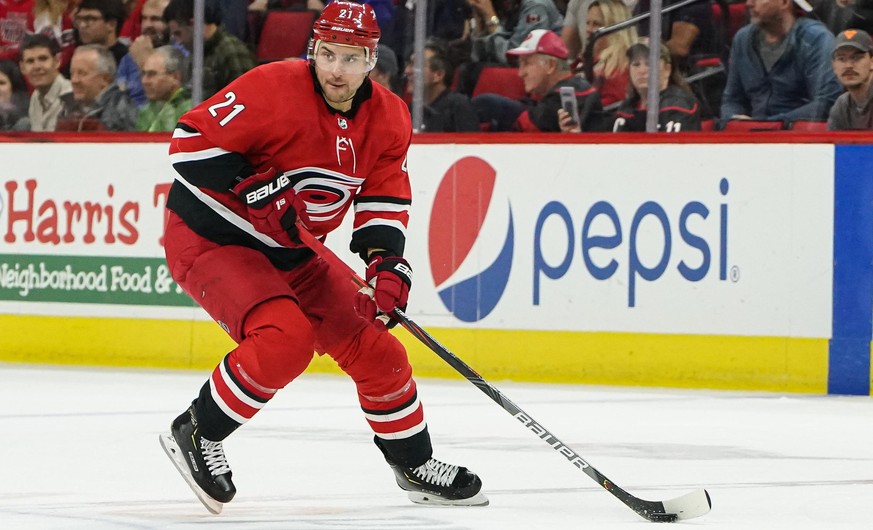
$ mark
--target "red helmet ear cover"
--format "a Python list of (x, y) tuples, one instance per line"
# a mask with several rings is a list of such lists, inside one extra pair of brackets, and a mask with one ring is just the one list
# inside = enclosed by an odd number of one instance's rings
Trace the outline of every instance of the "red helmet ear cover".
[(374, 10), (370, 5), (341, 0), (335, 0), (326, 6), (319, 17), (313, 25), (313, 41), (319, 40), (334, 44), (363, 47), (367, 49), (370, 56), (374, 55), (381, 34)]

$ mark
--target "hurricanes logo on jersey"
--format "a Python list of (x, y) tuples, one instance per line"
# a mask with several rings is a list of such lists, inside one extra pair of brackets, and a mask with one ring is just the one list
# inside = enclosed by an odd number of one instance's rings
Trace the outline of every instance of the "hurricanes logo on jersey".
[(328, 170), (310, 167), (284, 173), (295, 182), (294, 189), (297, 195), (305, 202), (309, 218), (316, 222), (328, 222), (343, 215), (349, 207), (356, 192), (363, 183), (363, 179)]

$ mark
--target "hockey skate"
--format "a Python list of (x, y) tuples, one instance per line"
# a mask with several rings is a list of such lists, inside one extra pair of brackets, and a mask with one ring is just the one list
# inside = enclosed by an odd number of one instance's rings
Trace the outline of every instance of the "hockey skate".
[(197, 422), (192, 406), (172, 422), (170, 433), (160, 435), (160, 442), (164, 450), (182, 476), (205, 507), (213, 514), (220, 514), (224, 503), (229, 502), (237, 492), (231, 479), (232, 473), (223, 452), (222, 442), (213, 442), (198, 435)]
[(415, 503), (429, 505), (480, 506), (485, 506), (489, 504), (489, 500), (481, 491), (482, 483), (478, 476), (464, 467), (447, 464), (432, 458), (424, 464), (415, 468), (405, 467), (387, 461), (395, 474), (398, 485), (407, 492), (410, 500)]

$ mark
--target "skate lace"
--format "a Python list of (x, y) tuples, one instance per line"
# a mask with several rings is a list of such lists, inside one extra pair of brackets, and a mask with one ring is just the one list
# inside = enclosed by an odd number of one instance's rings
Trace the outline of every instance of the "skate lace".
[(413, 470), (417, 476), (426, 482), (444, 487), (449, 487), (453, 482), (459, 471), (459, 466), (447, 464), (434, 459), (430, 459), (424, 464)]
[(231, 472), (231, 470), (224, 454), (222, 442), (216, 442), (201, 438), (201, 449), (204, 460), (212, 476), (216, 476)]

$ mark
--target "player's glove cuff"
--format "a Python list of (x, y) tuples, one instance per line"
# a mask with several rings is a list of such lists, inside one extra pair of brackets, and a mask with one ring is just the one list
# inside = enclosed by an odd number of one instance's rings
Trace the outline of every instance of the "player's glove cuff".
[[(363, 287), (358, 293), (356, 301), (356, 310), (360, 316), (379, 325), (379, 319), (387, 329), (395, 326), (397, 322), (392, 317), (395, 307), (405, 311), (407, 306), (409, 290), (412, 282), (412, 269), (403, 257), (375, 255), (367, 267), (366, 277), (369, 287)], [(383, 317), (389, 317), (387, 323)]]

